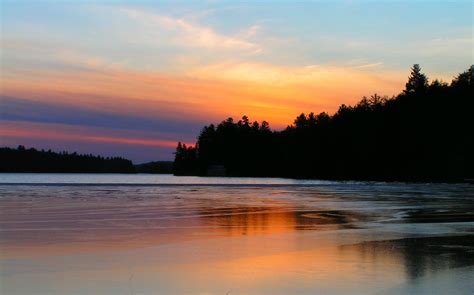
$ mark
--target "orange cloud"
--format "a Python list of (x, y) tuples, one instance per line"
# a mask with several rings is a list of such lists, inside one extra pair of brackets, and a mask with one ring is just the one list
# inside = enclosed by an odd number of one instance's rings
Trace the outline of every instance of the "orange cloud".
[(38, 70), (32, 69), (27, 71), (13, 70), (2, 78), (1, 95), (14, 96), (37, 101), (61, 104), (113, 113), (128, 114), (138, 114), (145, 117), (158, 116), (171, 119), (192, 118), (201, 122), (217, 122), (228, 116), (239, 117), (245, 113), (252, 119), (269, 121), (273, 127), (280, 128), (290, 124), (296, 115), (302, 112), (335, 111), (341, 103), (353, 104), (363, 96), (375, 92), (392, 95), (400, 91), (403, 85), (404, 78), (403, 74), (387, 73), (376, 75), (362, 69), (314, 66), (300, 67), (282, 67), (263, 64), (230, 62), (203, 67), (197, 67), (180, 76), (174, 76), (157, 73), (96, 67), (90, 66), (90, 70)]

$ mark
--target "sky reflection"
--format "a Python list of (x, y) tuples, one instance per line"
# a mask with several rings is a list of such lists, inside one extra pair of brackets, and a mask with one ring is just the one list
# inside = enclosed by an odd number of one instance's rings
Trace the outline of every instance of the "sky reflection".
[[(474, 208), (472, 197), (473, 189), (465, 186), (380, 184), (358, 184), (332, 183), (307, 187), (277, 186), (181, 186), (45, 185), (41, 186), (13, 185), (0, 185), (0, 259), (2, 291), (11, 294), (99, 293), (104, 294), (175, 293), (286, 294), (290, 293), (365, 294), (411, 292), (415, 287), (428, 292), (434, 287), (447, 292), (464, 285), (463, 277), (472, 273), (474, 248), (472, 234), (472, 221), (456, 215), (457, 207)], [(423, 211), (423, 220), (410, 218), (422, 207), (430, 209)], [(451, 219), (439, 219), (438, 211)], [(451, 202), (445, 202), (445, 195), (450, 195)], [(55, 283), (60, 272), (61, 284)], [(430, 201), (419, 202), (428, 196)], [(437, 197), (438, 191), (445, 191)]]

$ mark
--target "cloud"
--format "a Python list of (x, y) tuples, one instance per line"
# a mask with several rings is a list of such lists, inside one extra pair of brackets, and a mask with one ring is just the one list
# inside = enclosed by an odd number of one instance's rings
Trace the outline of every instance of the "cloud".
[[(168, 118), (156, 112), (153, 116), (143, 116), (139, 114), (129, 113), (113, 113), (103, 108), (92, 110), (76, 105), (72, 106), (62, 104), (58, 102), (35, 101), (14, 97), (0, 96), (0, 117), (2, 120), (19, 121), (25, 121), (43, 123), (56, 123), (70, 125), (112, 128), (137, 132), (144, 131), (152, 131), (161, 138), (177, 140), (193, 139), (203, 124), (208, 122), (195, 122), (191, 117), (175, 119)], [(158, 105), (155, 109), (159, 109)]]
[[(133, 122), (133, 118), (140, 118), (137, 123), (166, 121), (177, 122), (184, 118), (200, 127), (205, 124), (222, 120), (228, 116), (239, 117), (245, 114), (256, 120), (267, 120), (276, 128), (284, 127), (292, 121), (297, 114), (303, 111), (335, 111), (340, 103), (353, 104), (363, 96), (376, 92), (389, 95), (397, 94), (402, 88), (406, 73), (380, 72), (374, 73), (365, 69), (358, 69), (351, 67), (317, 65), (299, 66), (281, 66), (262, 63), (235, 61), (229, 61), (205, 66), (197, 65), (186, 74), (175, 76), (160, 73), (108, 68), (84, 71), (72, 68), (68, 69), (11, 69), (2, 81), (1, 95), (19, 98), (41, 103), (78, 110), (69, 118), (60, 115), (67, 112), (59, 112), (57, 118), (69, 123), (84, 121), (86, 117), (97, 123), (105, 121), (100, 119), (101, 114), (117, 123)], [(159, 125), (155, 128), (169, 129), (169, 125)]]
[[(379, 71), (378, 73), (370, 73), (362, 69), (377, 67), (383, 64), (382, 62), (365, 64), (354, 66), (309, 65), (305, 66), (282, 66), (271, 64), (249, 62), (237, 61), (229, 61), (196, 68), (189, 72), (189, 76), (197, 78), (215, 80), (245, 81), (270, 85), (287, 86), (296, 85), (313, 87), (318, 85), (334, 87), (332, 91), (336, 91), (338, 82), (345, 81), (344, 87), (360, 85), (364, 88), (367, 87), (366, 82), (373, 80), (380, 82), (379, 88), (395, 90), (393, 86), (399, 86), (402, 73), (398, 72)], [(330, 81), (330, 85), (326, 84)]]
[[(57, 151), (63, 151), (76, 152), (84, 154), (91, 154), (114, 157), (117, 156), (124, 157), (138, 163), (160, 160), (172, 160), (177, 141), (163, 139), (158, 137), (154, 133), (128, 132), (126, 130), (95, 128), (57, 124), (48, 124), (42, 123), (0, 120), (0, 145), (14, 147), (21, 145), (43, 149), (51, 149)], [(188, 142), (184, 141), (188, 144), (192, 143), (193, 141)]]
[(149, 132), (143, 132), (130, 131), (112, 128), (97, 128), (85, 126), (76, 126), (61, 124), (20, 121), (14, 121), (0, 120), (1, 124), (0, 129), (0, 138), (6, 137), (11, 138), (46, 139), (51, 140), (89, 142), (102, 143), (112, 143), (145, 146), (158, 147), (171, 149), (175, 148), (178, 140), (173, 140), (157, 138), (157, 133)]
[(210, 49), (233, 49), (244, 50), (255, 53), (261, 52), (262, 48), (258, 45), (246, 39), (255, 36), (257, 30), (257, 26), (252, 26), (244, 33), (237, 36), (227, 36), (216, 32), (212, 28), (190, 23), (184, 19), (155, 14), (141, 10), (129, 8), (119, 8), (118, 11), (123, 14), (147, 27), (151, 30), (149, 34), (159, 41), (160, 33), (164, 30), (175, 33), (171, 41), (177, 45), (189, 48), (193, 47)]
[[(104, 156), (121, 156), (132, 160), (137, 163), (158, 160), (172, 160), (174, 151), (178, 140), (165, 139), (161, 138), (159, 134), (152, 132), (142, 132), (132, 131), (110, 128), (97, 128), (85, 126), (75, 126), (60, 124), (44, 123), (20, 121), (10, 121), (0, 120), (0, 145), (15, 147), (19, 145), (23, 145), (40, 149), (52, 149), (58, 151), (66, 150), (72, 152), (100, 154)], [(178, 139), (187, 144), (192, 144), (195, 140), (189, 141)]]
[(261, 26), (257, 25), (254, 25), (238, 33), (238, 37), (243, 39), (247, 39), (255, 37), (261, 29)]
[(383, 63), (382, 62), (379, 62), (375, 63), (370, 63), (356, 66), (353, 68), (360, 69), (372, 68), (377, 67), (383, 65)]

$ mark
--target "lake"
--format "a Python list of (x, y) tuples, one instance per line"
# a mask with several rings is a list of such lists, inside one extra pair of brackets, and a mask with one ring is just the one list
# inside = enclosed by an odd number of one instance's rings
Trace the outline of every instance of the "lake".
[(176, 177), (168, 175), (72, 174), (0, 174), (0, 294), (7, 294), (474, 294), (474, 184), (416, 184), (369, 182), (344, 182), (266, 178), (230, 178)]

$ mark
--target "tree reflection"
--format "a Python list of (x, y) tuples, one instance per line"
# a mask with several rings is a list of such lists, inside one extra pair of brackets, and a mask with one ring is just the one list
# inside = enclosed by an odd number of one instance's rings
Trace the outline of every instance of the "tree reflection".
[(403, 265), (407, 279), (413, 280), (431, 273), (443, 270), (474, 265), (474, 238), (470, 235), (464, 236), (410, 238), (382, 241), (373, 241), (352, 245), (344, 245), (339, 248), (342, 253), (347, 253), (355, 250), (364, 261), (370, 260), (370, 262), (379, 260), (390, 261), (396, 260), (396, 263)]

